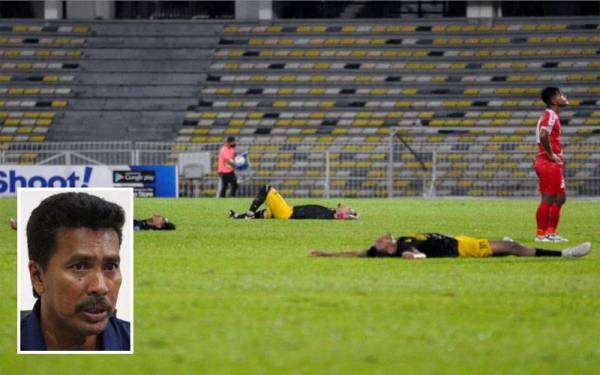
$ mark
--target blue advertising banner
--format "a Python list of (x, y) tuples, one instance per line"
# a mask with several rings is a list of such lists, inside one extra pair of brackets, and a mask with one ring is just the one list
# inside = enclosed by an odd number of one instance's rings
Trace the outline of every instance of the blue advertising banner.
[(140, 165), (136, 166), (122, 165), (109, 166), (103, 165), (79, 166), (34, 166), (0, 165), (0, 197), (16, 196), (16, 190), (20, 187), (133, 187), (136, 197), (178, 197), (178, 183), (177, 166)]

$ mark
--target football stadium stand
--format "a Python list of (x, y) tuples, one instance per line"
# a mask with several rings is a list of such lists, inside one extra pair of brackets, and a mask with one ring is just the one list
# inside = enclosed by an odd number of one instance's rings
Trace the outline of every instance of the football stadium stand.
[[(561, 113), (570, 191), (577, 195), (594, 195), (600, 173), (600, 25), (597, 19), (582, 17), (540, 19), (502, 18), (493, 20), (459, 19), (393, 21), (356, 20), (334, 21), (271, 21), (267, 23), (168, 21), (75, 21), (18, 22), (0, 21), (0, 147), (20, 143), (94, 141), (166, 142), (170, 150), (158, 163), (175, 163), (177, 152), (196, 150), (215, 151), (226, 135), (234, 135), (250, 153), (256, 185), (268, 180), (282, 187), (282, 194), (293, 196), (394, 196), (421, 195), (427, 188), (439, 195), (498, 196), (533, 195), (536, 178), (531, 166), (535, 151), (535, 125), (543, 107), (538, 92), (547, 85), (559, 86), (570, 98), (570, 106)], [(390, 150), (390, 136), (393, 132), (415, 147), (419, 161), (397, 140)], [(214, 196), (216, 178), (202, 188), (201, 195)], [(18, 161), (35, 162), (34, 152)], [(386, 183), (391, 159), (394, 178)], [(326, 186), (315, 183), (327, 177)], [(435, 168), (435, 181), (428, 177)]]

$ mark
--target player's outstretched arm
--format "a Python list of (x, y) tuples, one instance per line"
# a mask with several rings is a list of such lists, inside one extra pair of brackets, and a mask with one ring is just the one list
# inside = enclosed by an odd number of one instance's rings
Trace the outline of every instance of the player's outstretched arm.
[(313, 250), (310, 252), (310, 256), (319, 257), (366, 257), (366, 251), (358, 251), (336, 252), (329, 252), (318, 250)]

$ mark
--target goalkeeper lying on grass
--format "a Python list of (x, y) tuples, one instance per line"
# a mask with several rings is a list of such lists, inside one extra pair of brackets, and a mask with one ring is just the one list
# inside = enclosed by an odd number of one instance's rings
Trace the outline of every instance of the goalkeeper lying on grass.
[[(358, 219), (359, 215), (348, 206), (338, 204), (336, 208), (329, 208), (318, 205), (302, 205), (290, 207), (276, 189), (268, 185), (261, 187), (257, 195), (246, 213), (238, 213), (230, 209), (230, 217), (236, 219), (332, 219), (347, 220)], [(262, 210), (257, 210), (264, 202), (267, 208)]]
[(397, 257), (407, 259), (453, 257), (481, 257), (514, 255), (519, 256), (534, 256), (575, 258), (587, 255), (591, 249), (591, 243), (587, 242), (559, 251), (525, 247), (519, 243), (511, 240), (493, 241), (462, 236), (452, 237), (435, 233), (421, 233), (396, 239), (389, 233), (377, 239), (371, 248), (365, 251), (335, 252), (327, 252), (316, 250), (311, 252), (310, 256), (347, 257)]
[[(175, 230), (176, 228), (175, 224), (171, 223), (167, 218), (158, 214), (154, 214), (147, 219), (137, 220), (139, 219), (134, 219), (134, 231), (145, 230)], [(13, 230), (17, 230), (17, 223), (15, 219), (11, 218), (9, 221), (9, 225)]]

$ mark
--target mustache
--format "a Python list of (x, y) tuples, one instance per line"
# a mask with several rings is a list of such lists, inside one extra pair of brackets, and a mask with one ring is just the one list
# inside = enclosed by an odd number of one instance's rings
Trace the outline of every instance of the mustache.
[(114, 312), (115, 308), (112, 304), (106, 297), (102, 296), (98, 296), (96, 297), (92, 297), (78, 303), (75, 307), (75, 312), (81, 312), (87, 310), (93, 310), (97, 309), (106, 310), (109, 314), (110, 317)]

